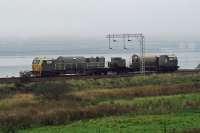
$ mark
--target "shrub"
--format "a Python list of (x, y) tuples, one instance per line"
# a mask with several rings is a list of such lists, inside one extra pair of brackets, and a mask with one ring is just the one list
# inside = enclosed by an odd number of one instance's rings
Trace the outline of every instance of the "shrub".
[(66, 92), (69, 92), (71, 90), (67, 85), (66, 83), (58, 82), (44, 82), (46, 83), (42, 83), (34, 84), (36, 85), (32, 86), (33, 90), (33, 94), (34, 93), (37, 95), (41, 96), (46, 99), (51, 100), (58, 100), (64, 96)]

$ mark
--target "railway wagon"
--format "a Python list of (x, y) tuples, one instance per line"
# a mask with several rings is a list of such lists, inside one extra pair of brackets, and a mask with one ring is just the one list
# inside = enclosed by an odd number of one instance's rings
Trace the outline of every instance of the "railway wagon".
[(126, 60), (121, 57), (111, 57), (111, 62), (108, 62), (108, 67), (113, 68), (126, 68)]
[(108, 72), (122, 73), (126, 73), (129, 72), (129, 67), (126, 67), (126, 60), (121, 57), (111, 57), (111, 61), (109, 62), (108, 63)]
[[(145, 71), (158, 71), (158, 59), (160, 59), (156, 56), (149, 56), (144, 58), (145, 64)], [(132, 58), (132, 63), (130, 67), (134, 70), (132, 71), (139, 71), (140, 69), (141, 62), (141, 58), (137, 55), (133, 55)]]

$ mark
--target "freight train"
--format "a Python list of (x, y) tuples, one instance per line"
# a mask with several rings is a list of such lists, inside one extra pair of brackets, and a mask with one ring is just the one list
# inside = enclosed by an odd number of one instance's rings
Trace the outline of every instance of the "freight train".
[[(131, 63), (128, 65), (126, 64), (126, 60), (121, 57), (111, 57), (111, 61), (109, 61), (106, 66), (106, 64), (105, 57), (91, 57), (89, 58), (80, 56), (79, 58), (78, 56), (72, 57), (63, 57), (61, 56), (55, 59), (41, 58), (37, 57), (33, 59), (32, 66), (32, 76), (38, 77), (53, 76), (70, 74), (81, 75), (99, 75), (103, 74), (106, 75), (109, 73), (126, 73), (139, 72), (140, 70), (141, 61), (141, 57), (137, 55), (132, 55), (131, 59), (132, 59)], [(172, 72), (177, 70), (178, 68), (178, 61), (177, 56), (173, 55), (162, 55), (158, 56), (148, 56), (144, 57), (145, 67), (145, 71), (164, 72)]]

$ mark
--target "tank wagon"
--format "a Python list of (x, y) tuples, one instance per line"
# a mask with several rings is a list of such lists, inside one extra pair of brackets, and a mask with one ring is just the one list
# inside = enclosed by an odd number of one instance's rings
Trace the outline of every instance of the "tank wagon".
[[(80, 56), (80, 57), (76, 56), (72, 57), (63, 57), (61, 56), (55, 59), (41, 58), (37, 57), (33, 59), (32, 66), (32, 75), (38, 77), (47, 76), (51, 76), (67, 74), (86, 75), (94, 75), (105, 74), (105, 76), (108, 72), (121, 73), (125, 73), (136, 72), (140, 70), (141, 58), (141, 57), (137, 55), (133, 55), (131, 64), (127, 66), (126, 64), (126, 60), (121, 57), (111, 57), (111, 61), (110, 62), (109, 61), (107, 66), (106, 67), (105, 57), (92, 57), (88, 58)], [(145, 65), (145, 70), (147, 71), (164, 72), (176, 71), (178, 68), (178, 60), (176, 56), (174, 55), (162, 55), (158, 56), (150, 56), (144, 57)]]

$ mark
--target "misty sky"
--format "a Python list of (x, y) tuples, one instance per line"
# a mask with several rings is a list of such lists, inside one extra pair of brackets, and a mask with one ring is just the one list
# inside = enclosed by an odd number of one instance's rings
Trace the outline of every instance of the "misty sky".
[(101, 37), (109, 33), (129, 33), (142, 32), (148, 36), (179, 36), (183, 37), (187, 36), (200, 38), (200, 0), (0, 0), (0, 37), (19, 37), (23, 38), (40, 37)]

